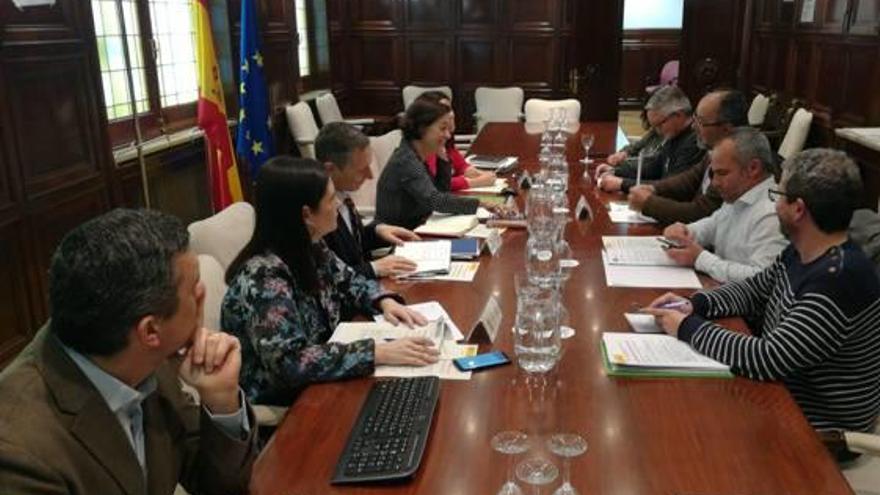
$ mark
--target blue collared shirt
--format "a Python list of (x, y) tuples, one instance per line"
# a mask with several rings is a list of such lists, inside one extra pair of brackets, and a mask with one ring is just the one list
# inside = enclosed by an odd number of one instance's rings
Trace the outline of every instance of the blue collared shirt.
[[(119, 380), (99, 367), (85, 356), (66, 346), (61, 346), (95, 387), (117, 419), (130, 442), (145, 475), (147, 471), (145, 451), (142, 402), (157, 389), (157, 378), (152, 375), (138, 385), (136, 389)], [(244, 405), (246, 400), (240, 391), (240, 402), (241, 406), (237, 412), (230, 414), (214, 414), (205, 408), (208, 415), (223, 432), (233, 438), (238, 439), (249, 433), (250, 427)]]

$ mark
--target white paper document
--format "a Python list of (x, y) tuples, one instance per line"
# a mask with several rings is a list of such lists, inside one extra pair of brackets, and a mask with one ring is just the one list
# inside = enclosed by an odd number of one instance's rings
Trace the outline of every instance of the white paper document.
[(445, 215), (435, 214), (424, 224), (415, 229), (416, 234), (446, 237), (460, 237), (475, 227), (479, 222), (477, 215)]
[(624, 316), (635, 333), (664, 333), (661, 327), (657, 325), (655, 317), (653, 315), (640, 313), (625, 313)]
[(376, 366), (374, 376), (379, 377), (394, 377), (437, 376), (442, 379), (468, 380), (472, 372), (460, 372), (451, 361), (455, 358), (475, 355), (477, 351), (477, 345), (463, 345), (455, 343), (451, 330), (448, 326), (444, 327), (440, 320), (434, 320), (424, 326), (411, 329), (404, 325), (395, 326), (387, 322), (344, 322), (339, 324), (328, 342), (350, 343), (354, 341), (373, 338), (376, 342), (390, 341), (409, 336), (420, 336), (432, 340), (438, 348), (441, 354), (437, 363), (425, 366), (400, 366), (384, 365)]
[(627, 203), (613, 202), (609, 204), (609, 217), (613, 223), (633, 223), (637, 224), (654, 223), (658, 222), (654, 219), (631, 209)]
[(609, 362), (614, 364), (635, 367), (692, 370), (719, 371), (728, 371), (729, 367), (697, 352), (687, 344), (674, 337), (667, 335), (624, 333), (615, 333), (609, 332), (602, 335)]
[(450, 270), (451, 256), (451, 242), (448, 240), (440, 240), (437, 241), (407, 242), (395, 249), (395, 254), (408, 259), (416, 263), (417, 269), (406, 276), (412, 276), (421, 277), (427, 275), (444, 274), (448, 274)]
[(657, 288), (689, 288), (698, 289), (702, 287), (696, 273), (692, 268), (675, 266), (644, 266), (616, 265), (608, 262), (607, 255), (603, 250), (602, 256), (607, 286), (612, 287)]
[[(464, 339), (464, 336), (440, 303), (436, 301), (427, 302), (407, 305), (408, 308), (422, 315), (428, 320), (446, 320), (450, 334), (449, 339), (456, 341)], [(384, 318), (382, 314), (374, 316), (374, 320), (378, 322), (385, 322)]]
[(500, 235), (506, 231), (506, 228), (492, 228), (488, 227), (484, 224), (479, 224), (465, 234), (465, 237), (471, 237), (481, 239), (487, 239), (492, 236), (495, 231)]
[(676, 266), (675, 262), (667, 254), (657, 236), (603, 236), (602, 239), (605, 252), (609, 263), (616, 265), (668, 266)]
[(496, 194), (500, 194), (507, 186), (507, 179), (497, 178), (496, 177), (494, 185), (490, 186), (485, 186), (468, 188), (463, 190), (462, 192), (469, 193)]

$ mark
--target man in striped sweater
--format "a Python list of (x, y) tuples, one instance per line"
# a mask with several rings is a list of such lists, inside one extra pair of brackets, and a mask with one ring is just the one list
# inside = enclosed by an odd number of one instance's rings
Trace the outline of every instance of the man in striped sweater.
[[(779, 190), (770, 190), (782, 229), (791, 243), (770, 267), (747, 279), (712, 290), (696, 292), (689, 300), (670, 293), (655, 300), (647, 311), (653, 314), (666, 332), (688, 343), (698, 351), (730, 366), (734, 373), (757, 380), (782, 380), (814, 428), (841, 428), (852, 431), (873, 431), (880, 407), (880, 286), (873, 265), (857, 245), (846, 237), (855, 202), (861, 195), (861, 181), (857, 167), (844, 153), (827, 149), (814, 149), (802, 152), (785, 163)], [(709, 319), (742, 315), (752, 330), (752, 336), (722, 328)]]

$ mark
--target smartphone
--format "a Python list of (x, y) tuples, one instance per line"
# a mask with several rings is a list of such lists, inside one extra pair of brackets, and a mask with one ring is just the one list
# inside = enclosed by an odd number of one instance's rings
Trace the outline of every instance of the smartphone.
[(663, 237), (659, 237), (658, 240), (662, 245), (663, 249), (671, 249), (675, 248), (676, 249), (684, 247), (684, 245), (674, 240), (667, 238)]
[(453, 360), (454, 365), (461, 371), (477, 371), (483, 369), (502, 365), (510, 363), (510, 359), (502, 351), (495, 351), (489, 353), (479, 354), (475, 356), (457, 358)]

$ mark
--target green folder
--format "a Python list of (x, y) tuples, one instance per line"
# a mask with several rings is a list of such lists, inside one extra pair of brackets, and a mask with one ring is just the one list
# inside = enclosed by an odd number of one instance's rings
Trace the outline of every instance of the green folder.
[(729, 379), (735, 376), (729, 371), (703, 370), (672, 369), (670, 368), (654, 368), (625, 366), (612, 363), (608, 358), (606, 348), (604, 342), (600, 342), (600, 351), (602, 358), (602, 362), (608, 376), (627, 378), (722, 378)]

